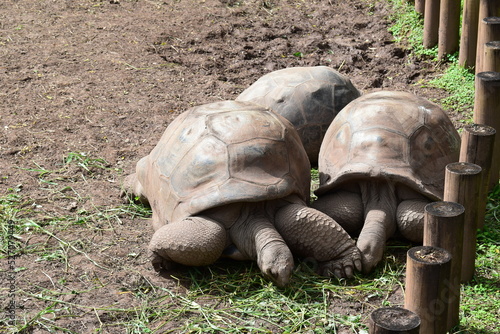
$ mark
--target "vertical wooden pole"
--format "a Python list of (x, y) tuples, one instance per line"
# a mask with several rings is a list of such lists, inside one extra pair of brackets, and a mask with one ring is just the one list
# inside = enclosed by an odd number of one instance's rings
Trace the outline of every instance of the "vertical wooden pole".
[[(500, 131), (500, 72), (481, 72), (476, 75), (474, 111), (473, 118), (474, 123), (487, 125), (493, 127), (496, 131)], [(498, 184), (500, 164), (500, 135), (496, 135), (494, 143), (493, 154), (490, 172), (490, 178), (488, 190), (492, 190), (494, 186)]]
[(424, 15), (425, 9), (425, 0), (415, 0), (415, 11), (420, 14), (423, 15)]
[(464, 226), (464, 207), (460, 204), (452, 202), (433, 202), (425, 206), (423, 245), (443, 248), (449, 252), (452, 258), (451, 262), (450, 279), (445, 281), (445, 289), (447, 289), (448, 303), (447, 332), (459, 324), (460, 288)]
[(481, 20), (480, 21), (478, 29), (477, 55), (476, 56), (476, 73), (485, 72), (484, 61), (485, 43), (493, 41), (500, 40), (500, 17), (486, 17)]
[(479, 16), (477, 44), (476, 59), (476, 74), (485, 71), (480, 68), (482, 65), (482, 59), (484, 51), (484, 44), (490, 41), (499, 40), (496, 38), (489, 38), (484, 35), (489, 33), (482, 31), (487, 28), (486, 24), (483, 24), (483, 19), (490, 17), (496, 17), (500, 16), (500, 1), (496, 0), (479, 0)]
[(477, 225), (477, 229), (482, 229), (484, 225), (488, 189), (489, 185), (491, 165), (493, 152), (493, 147), (495, 139), (495, 129), (489, 126), (480, 124), (473, 124), (465, 126), (462, 133), (460, 157), (459, 161), (472, 163), (481, 167), (482, 171), (478, 202)]
[(477, 226), (476, 222), (479, 193), (479, 188), (481, 177), (481, 167), (472, 163), (460, 162), (451, 163), (446, 166), (444, 192), (443, 200), (446, 201), (459, 203), (463, 205), (465, 209), (463, 241), (462, 267), (461, 282), (469, 282), (473, 276), (475, 268)]
[(479, 18), (479, 0), (465, 0), (463, 10), (463, 20), (462, 25), (459, 58), (459, 65), (465, 67), (471, 67), (475, 65), (476, 61), (477, 38)]
[(446, 55), (451, 54), (458, 50), (459, 44), (460, 18), (461, 0), (440, 0), (440, 13), (438, 33), (438, 58), (443, 59)]
[(419, 334), (420, 322), (419, 316), (415, 313), (406, 309), (398, 307), (386, 307), (377, 309), (370, 314), (369, 325), (369, 334), (392, 334), (396, 333)]
[(486, 17), (500, 16), (500, 2), (497, 0), (480, 0), (479, 11), (479, 18), (480, 20)]
[(485, 43), (484, 52), (483, 70), (486, 71), (500, 72), (500, 41), (493, 41)]
[(424, 26), (423, 39), (423, 43), (425, 48), (431, 48), (437, 45), (438, 39), (439, 18), (440, 0), (425, 0)]
[(414, 312), (419, 316), (421, 321), (420, 328), (420, 333), (431, 334), (441, 334), (446, 333), (448, 303), (445, 293), (445, 286), (444, 282), (449, 279), (451, 262), (451, 256), (449, 252), (441, 248), (429, 246), (418, 246), (410, 249), (407, 254), (406, 283), (404, 308)]

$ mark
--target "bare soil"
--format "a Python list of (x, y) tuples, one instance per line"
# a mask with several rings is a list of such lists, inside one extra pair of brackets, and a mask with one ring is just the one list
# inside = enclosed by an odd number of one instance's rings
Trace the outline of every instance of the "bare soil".
[[(34, 296), (44, 289), (66, 293), (64, 301), (90, 307), (80, 310), (80, 317), (54, 317), (54, 324), (81, 333), (91, 332), (107, 321), (117, 321), (94, 312), (93, 308), (108, 305), (123, 308), (139, 304), (130, 292), (146, 280), (152, 284), (183, 292), (177, 279), (158, 275), (147, 260), (145, 250), (152, 233), (148, 220), (122, 212), (106, 220), (123, 202), (119, 195), (122, 178), (134, 171), (136, 162), (153, 148), (168, 124), (180, 113), (195, 105), (234, 98), (263, 74), (286, 67), (325, 65), (336, 69), (350, 78), (355, 86), (365, 93), (381, 89), (410, 91), (433, 100), (445, 96), (445, 92), (421, 87), (417, 83), (437, 75), (441, 69), (433, 63), (412, 58), (405, 47), (396, 43), (387, 31), (389, 8), (384, 1), (352, 0), (264, 0), (106, 0), (1, 0), (0, 6), (0, 197), (17, 192), (25, 202), (19, 217), (33, 220), (52, 234), (23, 232), (21, 241), (25, 249), (45, 247), (54, 253), (66, 244), (61, 261), (40, 260), (41, 252), (28, 252), (16, 257), (16, 266), (27, 268), (17, 273), (16, 284), (23, 292), (18, 298), (17, 318), (28, 320), (50, 304)], [(335, 304), (334, 312), (351, 314), (354, 307), (347, 302)], [(44, 333), (44, 329), (33, 325), (29, 332)], [(393, 299), (401, 302), (402, 295), (400, 290)], [(103, 332), (124, 332), (114, 327)], [(2, 298), (2, 308), (6, 308), (6, 298)]]

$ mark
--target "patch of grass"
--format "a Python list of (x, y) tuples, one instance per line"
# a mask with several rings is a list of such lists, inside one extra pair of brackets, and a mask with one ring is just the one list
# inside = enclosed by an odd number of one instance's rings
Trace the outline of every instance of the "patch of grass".
[(478, 233), (478, 240), (476, 260), (476, 272), (473, 280), (469, 283), (463, 285), (461, 303), (460, 307), (461, 313), (461, 330), (473, 333), (493, 333), (497, 328), (498, 319), (500, 319), (500, 186), (497, 186), (489, 195), (485, 225), (484, 229)]
[[(439, 102), (445, 108), (451, 110), (468, 110), (472, 111), (474, 103), (475, 85), (474, 86), (475, 79), (475, 75), (463, 67), (459, 66), (455, 59), (441, 76), (429, 82), (429, 86), (444, 89), (451, 94)], [(467, 117), (467, 122), (472, 122), (472, 112)]]
[[(81, 248), (81, 240), (68, 241), (59, 236), (59, 233), (75, 227), (84, 225), (91, 231), (106, 230), (113, 230), (114, 224), (122, 224), (121, 220), (122, 216), (132, 217), (147, 218), (151, 216), (151, 209), (134, 203), (124, 204), (114, 207), (95, 207), (90, 210), (79, 210), (71, 214), (60, 216), (52, 216), (38, 212), (36, 203), (27, 196), (21, 195), (22, 185), (14, 188), (8, 189), (7, 193), (0, 197), (0, 258), (7, 258), (7, 250), (10, 245), (10, 255), (33, 254), (39, 255), (36, 261), (58, 261), (67, 262), (66, 253), (70, 250), (84, 255), (92, 261)], [(37, 238), (37, 242), (29, 241), (34, 235), (44, 235), (48, 237), (44, 239)]]
[[(253, 263), (231, 264), (224, 261), (209, 267), (189, 269), (189, 279), (192, 283), (185, 295), (176, 294), (167, 289), (158, 288), (155, 294), (163, 294), (162, 298), (151, 302), (162, 304), (168, 300), (170, 309), (159, 315), (160, 306), (150, 309), (150, 316), (153, 332), (172, 333), (184, 332), (195, 333), (237, 333), (244, 332), (267, 333), (298, 333), (302, 332), (319, 333), (335, 333), (340, 329), (348, 330), (353, 333), (367, 333), (365, 321), (355, 310), (354, 304), (362, 303), (369, 306), (369, 299), (379, 295), (381, 291), (392, 291), (391, 282), (376, 282), (358, 277), (351, 281), (330, 280), (316, 276), (308, 267), (301, 263), (295, 272), (292, 285), (282, 290), (264, 279)], [(338, 314), (334, 308), (339, 300), (353, 308), (352, 315)]]
[(320, 182), (319, 177), (319, 173), (318, 169), (314, 168), (312, 169), (311, 170), (311, 184), (310, 191), (311, 201), (313, 201), (317, 199), (317, 197), (314, 193), (315, 190), (318, 189)]
[[(113, 168), (105, 159), (93, 157), (86, 153), (82, 152), (70, 152), (63, 159), (62, 164), (52, 170), (33, 161), (35, 167), (29, 168), (21, 168), (24, 170), (35, 173), (40, 183), (44, 186), (50, 187), (52, 189), (60, 183), (60, 181), (71, 181), (75, 182), (81, 179), (85, 180), (87, 177), (94, 178), (100, 174), (106, 172), (115, 172), (120, 174), (123, 171), (119, 168)], [(71, 187), (67, 186), (58, 191), (61, 192), (65, 192), (69, 190), (75, 191)]]
[(110, 165), (107, 161), (101, 158), (96, 158), (90, 157), (87, 153), (83, 152), (71, 152), (65, 157), (64, 162), (66, 164), (75, 164), (80, 167), (86, 171), (90, 173), (97, 169), (109, 169)]
[(6, 194), (0, 197), (0, 235), (1, 239), (0, 248), (0, 259), (7, 257), (10, 249), (10, 255), (16, 255), (22, 248), (22, 241), (21, 234), (25, 232), (29, 227), (28, 221), (23, 218), (31, 212), (31, 203), (23, 198), (20, 194), (22, 187), (23, 186), (19, 185), (14, 188), (10, 188)]
[(413, 3), (405, 0), (388, 0), (392, 7), (391, 13), (388, 18), (391, 23), (388, 29), (393, 35), (395, 37), (395, 41), (411, 49), (414, 56), (423, 56), (435, 58), (437, 57), (437, 46), (429, 49), (423, 47), (423, 17), (415, 11)]
[[(457, 54), (447, 56), (445, 60), (450, 65), (441, 76), (429, 82), (421, 84), (436, 88), (444, 89), (451, 95), (436, 102), (446, 109), (456, 112), (466, 112), (465, 118), (464, 122), (468, 123), (472, 121), (472, 110), (474, 102), (474, 97), (475, 89), (474, 85), (475, 75), (468, 70), (458, 65), (458, 59)], [(437, 60), (437, 47), (427, 49), (423, 47), (423, 18), (415, 11), (412, 3), (404, 0), (388, 0), (391, 5), (393, 10), (389, 18), (391, 23), (389, 30), (394, 36), (396, 41), (411, 49), (413, 57), (418, 57)]]
[[(368, 333), (365, 318), (358, 313), (359, 307), (374, 309), (377, 303), (384, 300), (392, 294), (393, 288), (401, 278), (403, 264), (389, 261), (387, 267), (398, 267), (384, 279), (357, 277), (351, 280), (325, 279), (316, 275), (304, 264), (300, 264), (295, 271), (292, 285), (284, 289), (280, 289), (264, 279), (254, 263), (238, 263), (222, 261), (210, 266), (198, 268), (187, 268), (178, 279), (184, 282), (191, 282), (184, 294), (168, 288), (153, 286), (144, 279), (144, 288), (139, 288), (133, 291), (136, 303), (128, 308), (82, 304), (66, 301), (68, 294), (82, 295), (91, 291), (81, 291), (63, 292), (41, 287), (36, 293), (22, 291), (21, 295), (44, 302), (45, 307), (25, 320), (20, 329), (42, 328), (51, 331), (71, 331), (56, 324), (52, 319), (76, 320), (83, 315), (88, 317), (94, 315), (99, 321), (101, 330), (121, 330), (125, 333), (239, 333), (243, 332), (262, 333), (336, 333), (340, 331), (363, 334)], [(383, 273), (388, 268), (382, 268)]]

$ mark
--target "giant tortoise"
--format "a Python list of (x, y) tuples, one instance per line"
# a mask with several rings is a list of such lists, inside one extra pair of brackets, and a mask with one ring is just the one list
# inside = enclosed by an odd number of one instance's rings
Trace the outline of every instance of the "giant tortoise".
[(333, 69), (325, 66), (317, 66), (313, 67), (295, 67), (278, 70), (264, 75), (239, 95), (235, 100), (240, 101), (247, 101), (255, 103), (270, 109), (289, 120), (298, 132), (311, 163), (316, 166), (322, 140), (331, 122), (340, 110), (351, 101), (360, 96), (360, 92), (356, 89), (349, 79)]
[(155, 232), (149, 245), (155, 268), (169, 268), (174, 262), (191, 266), (209, 265), (222, 256), (238, 259), (256, 260), (263, 274), (282, 286), (288, 283), (294, 266), (293, 255), (317, 261), (319, 273), (328, 276), (351, 277), (354, 270), (361, 270), (360, 253), (351, 237), (331, 218), (317, 210), (307, 207), (310, 193), (310, 163), (296, 131), (286, 119), (264, 108), (248, 102), (222, 101), (192, 108), (179, 116), (169, 125), (155, 148), (137, 163), (136, 172), (125, 179), (124, 186), (127, 192), (147, 200), (153, 211), (152, 221)]
[(347, 105), (336, 117), (327, 131), (319, 155), (319, 163), (320, 185), (316, 192), (318, 199), (312, 206), (332, 217), (352, 235), (359, 233), (357, 245), (362, 254), (363, 271), (369, 272), (382, 258), (386, 240), (398, 230), (403, 237), (415, 242), (422, 242), (424, 206), (431, 201), (440, 200), (443, 195), (445, 169), (447, 164), (458, 160), (460, 143), (459, 135), (447, 115), (435, 104), (413, 94), (403, 92), (382, 91), (364, 95)]

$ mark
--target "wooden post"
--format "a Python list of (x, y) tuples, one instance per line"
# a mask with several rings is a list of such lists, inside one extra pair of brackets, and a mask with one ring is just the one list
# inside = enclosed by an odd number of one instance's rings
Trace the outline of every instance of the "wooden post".
[(425, 9), (425, 0), (415, 0), (415, 11), (420, 14), (423, 15), (424, 15)]
[(414, 312), (419, 316), (421, 321), (420, 328), (420, 333), (431, 334), (441, 334), (446, 333), (448, 303), (445, 293), (445, 286), (444, 282), (449, 278), (451, 266), (451, 256), (449, 252), (441, 248), (429, 246), (418, 246), (410, 249), (407, 254), (406, 283), (404, 308)]
[(465, 126), (462, 133), (460, 157), (459, 161), (474, 163), (482, 168), (481, 179), (478, 202), (477, 223), (477, 228), (481, 230), (484, 226), (487, 197), (490, 177), (490, 173), (493, 151), (493, 147), (495, 139), (495, 129), (489, 126), (480, 124), (473, 124)]
[(493, 41), (500, 40), (500, 17), (486, 17), (481, 20), (480, 21), (478, 29), (477, 55), (476, 56), (476, 73), (478, 73), (486, 71), (484, 64), (485, 43)]
[(452, 202), (434, 202), (425, 206), (423, 245), (443, 248), (449, 252), (452, 258), (451, 262), (450, 279), (445, 281), (445, 289), (447, 289), (448, 303), (447, 332), (459, 324), (460, 288), (464, 226), (464, 216), (465, 208), (460, 204)]
[(443, 200), (446, 201), (459, 203), (463, 205), (465, 209), (463, 243), (462, 265), (461, 282), (469, 282), (473, 276), (475, 268), (477, 226), (476, 222), (479, 193), (479, 188), (481, 177), (481, 167), (472, 163), (460, 162), (451, 163), (446, 166), (444, 192)]
[(500, 72), (500, 41), (493, 41), (485, 43), (484, 52), (483, 71), (487, 71)]
[[(481, 72), (476, 75), (474, 111), (473, 118), (474, 123), (487, 125), (494, 128), (496, 131), (500, 131), (500, 72)], [(500, 164), (500, 135), (496, 135), (494, 144), (492, 161), (491, 165), (489, 186), (488, 191), (492, 190), (494, 186), (498, 184)]]
[(477, 38), (479, 18), (479, 0), (465, 0), (463, 10), (463, 20), (462, 24), (459, 57), (459, 65), (465, 67), (471, 67), (475, 65), (476, 61)]
[(425, 48), (431, 48), (437, 45), (438, 39), (439, 15), (440, 4), (440, 0), (425, 0), (424, 26), (423, 39), (423, 44)]
[(458, 50), (459, 46), (460, 18), (461, 0), (440, 0), (440, 12), (438, 34), (438, 58), (443, 59), (446, 55), (451, 54)]
[(497, 0), (480, 0), (479, 11), (479, 18), (482, 19), (486, 17), (499, 16), (500, 16), (500, 2)]
[(369, 325), (369, 334), (392, 334), (396, 333), (419, 334), (420, 322), (419, 316), (415, 313), (406, 309), (398, 307), (386, 307), (377, 309), (370, 314)]

